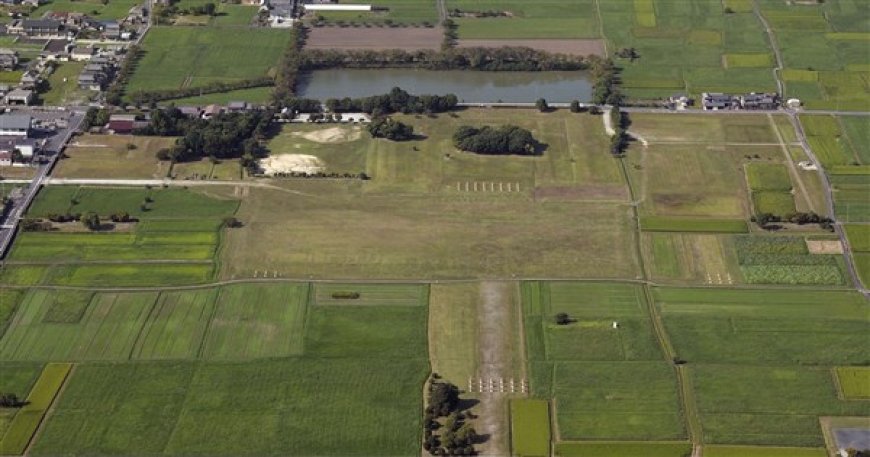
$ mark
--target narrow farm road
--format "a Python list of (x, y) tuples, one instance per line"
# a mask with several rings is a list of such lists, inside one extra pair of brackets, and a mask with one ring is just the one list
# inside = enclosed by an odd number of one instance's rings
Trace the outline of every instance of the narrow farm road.
[(782, 56), (775, 34), (761, 11), (757, 1), (753, 1), (753, 9), (754, 13), (763, 26), (768, 37), (770, 48), (773, 50), (776, 62), (776, 67), (772, 70), (775, 81), (776, 81), (778, 93), (783, 97), (785, 93), (785, 86), (781, 76), (784, 65)]

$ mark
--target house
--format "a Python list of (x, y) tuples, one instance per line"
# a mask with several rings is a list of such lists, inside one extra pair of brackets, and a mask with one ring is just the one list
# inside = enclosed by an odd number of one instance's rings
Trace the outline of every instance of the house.
[(93, 57), (95, 52), (95, 48), (91, 46), (84, 47), (82, 46), (76, 46), (71, 50), (70, 55), (70, 59), (74, 61), (85, 61), (89, 60)]
[(10, 49), (0, 49), (0, 69), (10, 71), (14, 70), (17, 66), (19, 61), (18, 52)]
[(40, 56), (48, 60), (57, 60), (66, 61), (69, 57), (69, 50), (71, 46), (66, 39), (53, 39), (48, 41)]
[[(32, 90), (20, 89), (15, 89), (6, 94), (4, 99), (6, 104), (13, 105), (11, 104), (29, 105), (32, 103), (34, 96)], [(3, 129), (4, 128), (0, 127), (0, 135), (4, 135), (7, 133), (3, 133)]]
[(40, 79), (39, 73), (34, 70), (29, 70), (22, 74), (20, 81), (20, 85), (24, 88), (29, 89), (35, 87), (39, 83)]
[(25, 138), (29, 135), (32, 123), (32, 118), (30, 115), (12, 114), (4, 114), (0, 116), (0, 136), (8, 136)]
[(224, 108), (218, 105), (213, 104), (207, 106), (203, 111), (201, 117), (204, 119), (209, 119), (217, 115), (221, 114), (224, 110)]
[(227, 111), (232, 112), (238, 112), (245, 111), (250, 109), (250, 105), (246, 102), (242, 101), (232, 101), (227, 104)]
[(739, 100), (730, 95), (722, 93), (705, 93), (702, 94), (702, 102), (704, 110), (716, 110), (735, 109), (739, 107)]
[(741, 107), (746, 110), (775, 110), (779, 108), (780, 101), (778, 93), (753, 93), (755, 92), (741, 96)]
[(101, 72), (84, 72), (79, 75), (77, 82), (80, 89), (98, 91), (102, 91), (107, 80), (106, 76)]
[(11, 137), (4, 137), (0, 136), (0, 153), (18, 151), (23, 158), (28, 159), (32, 159), (40, 149), (40, 144), (38, 140), (29, 138)]
[(102, 26), (103, 36), (108, 39), (119, 39), (121, 34), (121, 30), (120, 25), (117, 21), (103, 21)]
[(29, 6), (37, 7), (41, 6), (39, 5), (46, 2), (43, 0), (22, 0), (22, 4)]
[(196, 118), (201, 116), (202, 111), (199, 107), (191, 106), (182, 106), (177, 108), (183, 115), (189, 118)]
[(114, 114), (109, 117), (108, 129), (112, 131), (116, 134), (128, 134), (132, 132), (136, 126), (136, 115), (118, 114)]
[(64, 34), (64, 29), (62, 23), (58, 21), (49, 19), (25, 19), (21, 21), (22, 33), (30, 37), (62, 37)]
[(130, 8), (127, 16), (125, 20), (126, 21), (132, 24), (145, 23), (147, 20), (147, 11), (143, 5), (137, 5)]
[(0, 151), (0, 166), (11, 166), (13, 165), (12, 158), (13, 156), (11, 151)]

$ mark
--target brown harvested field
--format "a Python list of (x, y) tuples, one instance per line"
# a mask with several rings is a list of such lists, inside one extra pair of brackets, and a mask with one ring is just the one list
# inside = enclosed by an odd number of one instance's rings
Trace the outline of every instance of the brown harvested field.
[(443, 35), (441, 28), (425, 28), (421, 27), (405, 28), (321, 27), (310, 29), (305, 47), (311, 49), (381, 50), (388, 49), (416, 50), (423, 49), (439, 50)]
[(604, 56), (605, 52), (603, 40), (597, 39), (517, 39), (513, 40), (479, 39), (472, 40), (460, 40), (457, 46), (466, 48), (473, 47), (527, 47), (542, 51), (575, 55), (597, 55)]
[(806, 244), (809, 252), (812, 254), (843, 254), (843, 247), (839, 240), (806, 240)]

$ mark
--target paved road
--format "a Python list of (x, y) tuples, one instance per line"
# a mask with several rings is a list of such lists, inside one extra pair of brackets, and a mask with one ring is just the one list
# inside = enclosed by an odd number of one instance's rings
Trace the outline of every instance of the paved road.
[(52, 137), (48, 138), (43, 153), (49, 157), (48, 162), (39, 165), (36, 176), (25, 189), (23, 195), (13, 200), (12, 207), (0, 223), (0, 259), (4, 258), (17, 230), (17, 225), (48, 176), (59, 157), (60, 152), (71, 137), (79, 128), (84, 119), (84, 114), (80, 112), (69, 112), (68, 117), (68, 124), (67, 128), (56, 132)]
[[(844, 249), (844, 258), (847, 271), (855, 287), (866, 297), (870, 298), (870, 289), (863, 286), (853, 261), (853, 253), (841, 221), (836, 221), (833, 225), (836, 234), (837, 234)], [(789, 119), (793, 126), (801, 146), (811, 161), (817, 164), (821, 163), (813, 152), (808, 142), (803, 128), (797, 116), (791, 112)], [(818, 171), (824, 190), (826, 206), (826, 210), (833, 218), (835, 214), (834, 209), (834, 204), (833, 189), (828, 176), (822, 167), (818, 167)]]

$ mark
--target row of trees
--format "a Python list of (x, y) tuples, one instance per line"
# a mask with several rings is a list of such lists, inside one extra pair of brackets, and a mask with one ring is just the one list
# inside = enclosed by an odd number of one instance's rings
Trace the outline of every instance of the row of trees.
[(127, 47), (127, 56), (122, 63), (115, 80), (106, 92), (106, 103), (113, 105), (120, 105), (122, 102), (122, 98), (124, 91), (124, 86), (128, 83), (133, 71), (144, 53), (136, 44)]
[(463, 126), (458, 129), (453, 136), (454, 145), (461, 150), (483, 154), (498, 155), (516, 154), (523, 155), (535, 155), (540, 154), (543, 145), (534, 138), (531, 132), (518, 126), (505, 125), (495, 128), (488, 126), (480, 128), (468, 126)]
[(197, 160), (207, 157), (214, 157), (219, 159), (234, 158), (241, 158), (243, 166), (252, 166), (256, 158), (264, 156), (266, 152), (260, 143), (267, 135), (273, 111), (249, 111), (238, 113), (223, 113), (208, 119), (188, 118), (176, 108), (154, 110), (149, 125), (134, 132), (139, 135), (180, 136), (172, 148), (159, 151), (157, 157), (161, 160), (182, 161)]
[(372, 137), (377, 138), (383, 138), (394, 141), (405, 141), (413, 139), (414, 135), (414, 131), (413, 126), (408, 125), (388, 117), (383, 116), (373, 119), (367, 128)]
[(274, 83), (274, 87), (272, 97), (273, 104), (277, 106), (289, 107), (291, 99), (293, 99), (301, 65), (300, 55), (301, 49), (304, 44), (306, 37), (305, 29), (299, 26), (295, 26), (291, 31), (291, 43), (283, 54), (279, 63)]
[(458, 48), (448, 47), (442, 50), (420, 50), (410, 51), (398, 49), (386, 50), (357, 50), (313, 49), (302, 51), (300, 67), (305, 70), (329, 68), (374, 68), (407, 67), (435, 70), (521, 71), (587, 70), (597, 65), (598, 56), (585, 57), (558, 53), (553, 53), (526, 47), (510, 47), (490, 48), (480, 47)]
[(389, 114), (399, 112), (407, 114), (414, 113), (441, 113), (455, 109), (458, 103), (458, 99), (453, 93), (442, 96), (436, 95), (413, 95), (395, 86), (389, 93), (370, 97), (356, 98), (330, 99), (326, 100), (325, 105), (329, 110), (336, 113), (349, 112), (363, 112), (371, 114)]
[(797, 212), (782, 216), (770, 213), (759, 213), (750, 219), (757, 224), (760, 228), (767, 230), (777, 230), (782, 228), (781, 223), (790, 223), (799, 225), (814, 224), (818, 224), (820, 228), (830, 231), (834, 231), (832, 218), (821, 216), (813, 212)]
[(233, 81), (215, 81), (202, 86), (178, 88), (174, 89), (143, 91), (145, 90), (136, 91), (130, 94), (129, 98), (131, 102), (137, 105), (150, 105), (162, 101), (188, 97), (193, 97), (207, 94), (218, 93), (223, 93), (237, 90), (260, 87), (270, 87), (275, 84), (275, 80), (269, 77), (258, 77), (249, 79)]

